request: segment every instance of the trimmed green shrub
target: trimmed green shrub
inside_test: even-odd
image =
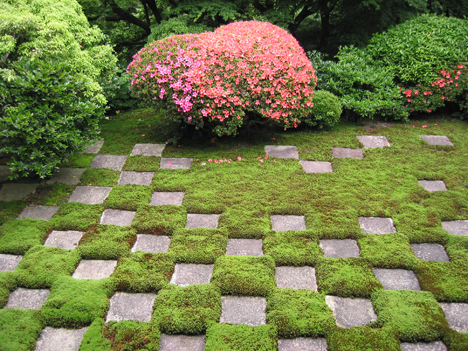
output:
[[[207,330],[206,339],[205,351],[277,351],[277,331],[275,327],[270,325],[265,325],[253,327],[245,325],[236,325],[226,324],[214,324]]]
[[[25,254],[30,248],[36,245],[43,245],[46,235],[51,232],[53,228],[53,224],[47,221],[36,219],[24,218],[26,219],[15,219],[7,223],[0,227],[0,253],[8,254],[21,255]]]
[[[51,220],[54,225],[54,229],[64,231],[68,230],[85,231],[89,228],[98,224],[99,224],[102,213],[105,208],[101,205],[92,205],[75,202],[70,202],[60,206],[58,211]]]
[[[401,351],[400,342],[392,329],[387,327],[376,329],[365,326],[360,327],[355,327],[348,329],[339,329],[331,333],[327,339],[328,349],[331,351],[350,351],[361,350],[384,351]]]
[[[29,351],[35,348],[36,342],[40,335],[44,324],[43,318],[40,312],[36,310],[15,309],[0,309],[0,329],[1,351]]]
[[[154,206],[146,205],[144,206],[140,206],[137,210],[132,225],[138,232],[140,234],[147,234],[172,235],[175,229],[185,227],[187,215],[186,210],[177,205],[159,206]]]
[[[317,90],[314,97],[312,101],[314,105],[313,106],[308,116],[301,118],[301,122],[304,122],[307,126],[312,127],[316,126],[320,128],[326,127],[328,128],[332,127],[337,124],[339,120],[342,113],[342,104],[340,100],[337,96],[332,93],[325,90]]]

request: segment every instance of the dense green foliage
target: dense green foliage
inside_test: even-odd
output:
[[[313,101],[313,107],[310,112],[310,116],[304,117],[300,120],[308,126],[313,127],[318,126],[319,128],[328,127],[332,127],[337,124],[339,120],[342,113],[342,106],[341,102],[338,97],[331,93],[325,90],[317,90],[315,94]]]

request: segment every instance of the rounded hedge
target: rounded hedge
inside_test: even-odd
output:
[[[312,127],[318,126],[320,128],[327,127],[331,127],[335,125],[339,120],[342,113],[342,104],[339,98],[335,95],[330,92],[323,90],[318,90],[315,92],[315,96],[313,100],[314,106],[312,107],[310,115],[302,119],[302,120],[307,126]]]

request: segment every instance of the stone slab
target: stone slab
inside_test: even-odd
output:
[[[447,136],[433,135],[419,135],[419,137],[425,141],[430,145],[448,145],[453,146],[453,144]]]
[[[348,328],[365,325],[377,320],[377,316],[374,311],[371,301],[367,299],[355,298],[342,298],[334,296],[327,296],[325,298],[327,304],[332,311],[336,321],[336,325],[342,328]]]
[[[320,240],[320,247],[322,248],[325,257],[336,258],[341,258],[360,257],[360,251],[356,240],[348,239],[339,240],[335,239],[331,239],[329,240]]]
[[[135,155],[148,156],[152,156],[161,157],[163,151],[166,145],[164,144],[136,144],[133,148],[131,154],[129,155],[133,156]]]
[[[55,213],[59,210],[59,206],[45,206],[37,205],[35,206],[29,206],[22,211],[18,216],[17,218],[20,219],[26,218],[39,219],[49,221]]]
[[[87,168],[60,168],[57,174],[55,174],[52,178],[47,180],[46,183],[49,184],[58,184],[77,185],[86,169]]]
[[[5,202],[16,200],[22,200],[26,199],[29,195],[34,193],[39,184],[40,183],[21,183],[23,184],[15,183],[6,183],[2,185],[0,191],[0,201],[7,201]]]
[[[415,343],[402,343],[401,342],[400,347],[402,351],[447,351],[447,348],[442,341],[434,341],[436,342],[426,343],[421,342]]]
[[[152,235],[142,234],[138,234],[137,239],[134,245],[131,250],[133,252],[141,251],[151,253],[158,253],[167,252],[170,244],[170,238],[166,236]]]
[[[260,238],[259,240],[255,239],[228,239],[226,251],[226,255],[252,256],[263,256],[262,246],[263,242]]]
[[[191,158],[161,158],[160,165],[160,169],[190,169],[193,159]]]
[[[11,171],[9,166],[1,165],[0,166],[0,183],[5,182],[9,180],[9,176],[11,175]]]
[[[2,254],[0,254],[0,272],[12,271],[16,269],[22,259],[22,256],[18,255]]]
[[[122,171],[120,175],[120,177],[117,183],[119,185],[129,184],[140,185],[150,185],[152,181],[155,172],[144,172],[126,171]]]
[[[272,229],[277,232],[293,230],[298,231],[302,230],[306,230],[305,220],[304,216],[284,215],[272,215],[270,218],[272,225]]]
[[[424,187],[426,191],[432,192],[439,191],[447,191],[447,188],[444,182],[445,181],[439,180],[432,181],[428,180],[421,180],[417,182],[420,183],[418,184]]]
[[[3,307],[6,308],[35,309],[40,309],[45,302],[48,298],[51,290],[43,289],[31,289],[17,288],[16,290],[10,293],[7,304]]]
[[[418,279],[413,271],[406,270],[402,269],[381,269],[373,268],[374,275],[383,285],[384,289],[389,290],[421,290]]]
[[[184,195],[186,195],[182,192],[154,192],[152,195],[151,201],[150,201],[149,205],[174,205],[181,206],[183,201]]]
[[[127,157],[128,156],[122,155],[96,155],[90,165],[90,168],[102,168],[111,169],[119,171],[121,171],[126,161]]]
[[[35,351],[78,351],[84,335],[88,328],[88,327],[83,328],[79,329],[66,329],[62,328],[58,329],[49,327],[43,329],[39,338],[37,341]]]
[[[316,273],[314,268],[306,266],[304,267],[290,267],[284,266],[282,267],[276,267],[275,279],[277,284],[277,288],[290,288],[298,290],[299,289],[307,289],[317,291]]]
[[[317,338],[319,339],[308,338],[300,337],[302,338],[288,339],[282,339],[278,340],[278,351],[297,351],[301,350],[306,351],[327,351],[327,343],[325,338]]]
[[[398,232],[394,226],[392,218],[372,217],[359,217],[359,223],[361,228],[365,233],[372,234],[384,234]]]
[[[54,247],[58,247],[67,250],[73,250],[78,246],[79,242],[84,234],[84,232],[74,231],[52,231],[49,235],[44,244],[44,246]]]
[[[212,276],[213,270],[214,265],[194,264],[176,264],[175,267],[174,272],[171,278],[170,283],[180,286],[186,286],[196,284],[209,284]]]
[[[299,158],[297,148],[296,146],[274,145],[265,145],[264,149],[267,156],[269,157],[273,157],[287,159],[297,159]]]
[[[364,155],[362,149],[341,148],[339,147],[332,147],[332,153],[334,158],[346,158],[363,159]]]
[[[77,186],[71,196],[68,202],[79,202],[87,204],[102,204],[109,194],[113,187],[103,187],[81,186]]]
[[[87,147],[85,151],[82,152],[86,153],[90,153],[97,154],[103,145],[104,144],[104,140],[99,140],[92,143],[92,144]]]
[[[111,260],[81,260],[75,271],[72,276],[73,278],[78,279],[101,279],[109,277],[113,272],[117,264],[117,261]]]
[[[456,235],[463,235],[467,236],[468,234],[468,220],[456,220],[454,221],[445,221],[441,222],[442,228],[447,231],[451,234]]]
[[[187,214],[187,217],[186,228],[192,228],[190,229],[199,228],[210,228],[212,229],[217,228],[220,215],[218,214]]]
[[[127,320],[149,322],[151,318],[153,310],[153,304],[157,294],[147,293],[133,293],[117,292],[110,298],[110,307],[107,315],[106,322]]]
[[[118,210],[110,209],[106,209],[102,214],[100,221],[100,224],[114,225],[123,226],[130,226],[135,216],[136,212],[134,211]]]
[[[251,326],[256,326],[266,324],[266,309],[267,303],[265,298],[259,297],[223,296],[221,297],[222,307],[222,311],[220,319],[220,323],[244,324]]]
[[[468,303],[439,303],[443,310],[445,314],[446,319],[451,329],[455,330],[460,333],[468,333]]]
[[[444,246],[439,244],[427,243],[421,244],[410,244],[411,248],[412,248],[414,253],[417,258],[428,261],[449,262],[450,260],[445,250]]]
[[[178,335],[171,335],[161,334],[159,351],[203,351],[205,347],[205,337],[202,335],[198,336]]]
[[[302,165],[302,166],[305,173],[324,173],[333,172],[333,170],[331,162],[321,161],[304,161],[302,160],[298,162]]]
[[[373,148],[377,148],[392,147],[385,136],[378,136],[368,135],[366,136],[357,136],[358,140],[364,145],[363,148],[366,149]]]

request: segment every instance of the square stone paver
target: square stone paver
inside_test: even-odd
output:
[[[288,339],[282,339],[278,340],[278,351],[299,351],[301,350],[306,351],[327,351],[327,346],[326,339],[322,338],[317,339],[300,337],[302,338]]]
[[[104,140],[100,140],[96,141],[92,144],[87,147],[85,151],[82,152],[86,153],[90,153],[97,154],[103,145],[104,144]]]
[[[436,342],[426,343],[422,342],[414,343],[401,343],[400,346],[402,351],[447,351],[447,347],[444,345],[442,341],[434,341]]]
[[[182,192],[154,192],[152,195],[151,201],[150,201],[149,205],[176,205],[181,206],[183,201],[184,195],[186,195]]]
[[[445,184],[444,181],[440,180],[430,181],[432,180],[421,180],[417,182],[419,183],[419,185],[423,186],[425,189],[426,190],[430,192],[439,191],[446,191],[447,189]]]
[[[389,290],[421,290],[418,279],[413,271],[406,270],[402,269],[381,269],[373,268],[374,275],[383,285],[384,289]]]
[[[58,247],[67,250],[72,250],[77,247],[79,242],[84,234],[84,232],[74,231],[52,231],[49,235],[47,239],[44,244],[44,246],[54,247]]]
[[[419,137],[425,141],[430,145],[448,145],[453,146],[453,144],[447,136],[431,135],[419,135]]]
[[[46,220],[46,221],[50,220],[55,213],[59,210],[59,206],[47,206],[35,205],[37,206],[32,205],[34,206],[29,206],[26,208],[19,214],[17,218],[20,219],[26,218],[39,219]]]
[[[438,244],[426,243],[421,244],[410,244],[416,257],[423,260],[429,261],[450,262],[449,258],[445,250],[444,246]]]
[[[13,183],[6,183],[1,185],[0,194],[0,201],[7,201],[5,202],[16,200],[22,200],[26,199],[28,195],[34,193],[39,183],[27,183],[23,184]]]
[[[302,230],[306,230],[305,220],[304,216],[286,215],[272,215],[270,218],[272,225],[272,229],[277,232],[293,230],[297,231]]]
[[[362,149],[341,148],[339,147],[332,147],[332,151],[334,159],[335,158],[348,158],[363,159],[364,155]]]
[[[109,194],[113,187],[104,187],[82,186],[77,186],[71,196],[68,202],[79,202],[87,204],[102,204]]]
[[[161,334],[159,351],[203,351],[205,347],[205,337],[202,335],[198,336],[178,335],[171,335]]]
[[[170,244],[170,238],[166,236],[152,235],[142,234],[138,234],[137,239],[134,245],[131,250],[133,252],[140,251],[152,253],[156,253],[167,252]]]
[[[220,323],[245,324],[251,326],[256,326],[266,324],[266,309],[267,303],[265,298],[259,297],[251,297],[229,296],[221,296],[222,308],[222,313],[220,319]]]
[[[213,228],[211,229],[217,228],[220,215],[218,214],[187,214],[187,217],[186,228],[192,228],[190,229],[199,228]]]
[[[359,223],[361,228],[365,233],[372,234],[384,234],[398,232],[394,226],[392,218],[370,217],[359,217]]]
[[[452,329],[460,333],[468,333],[468,303],[439,303],[443,310],[445,314],[446,319],[451,329]]]
[[[39,338],[37,341],[35,351],[78,351],[84,335],[88,328],[89,327],[78,329],[66,329],[62,328],[58,329],[47,327],[43,329]]]
[[[213,265],[195,264],[176,264],[175,267],[174,272],[170,281],[170,284],[174,284],[180,286],[186,286],[196,284],[209,284],[210,282],[213,271]]]
[[[456,235],[463,235],[467,236],[468,234],[468,220],[456,220],[454,221],[446,221],[441,222],[442,228],[447,231],[451,234]]]
[[[325,257],[336,258],[360,257],[360,251],[356,241],[351,239],[344,239],[342,240],[333,239],[329,240],[320,240],[320,247],[322,248]]]
[[[334,296],[326,296],[325,300],[327,304],[332,311],[336,321],[336,325],[342,328],[348,328],[365,325],[377,320],[377,316],[374,311],[371,301],[367,299],[355,298],[342,298]]]
[[[255,239],[228,239],[226,251],[226,255],[252,256],[263,256],[262,245],[263,241]]]
[[[333,172],[332,166],[331,162],[321,161],[302,161],[302,160],[298,162],[302,165],[302,166],[305,172],[308,173],[322,173]]]
[[[116,225],[121,226],[130,226],[135,216],[136,212],[134,211],[118,210],[110,209],[106,209],[102,214],[100,221],[100,224]]]
[[[48,184],[60,184],[77,185],[86,169],[87,168],[60,168],[57,174],[50,179],[49,179],[45,182]]]
[[[136,144],[132,150],[132,151],[130,155],[132,156],[136,155],[147,156],[152,156],[161,157],[163,149],[164,151],[165,145],[166,144]]]
[[[45,302],[49,296],[51,290],[43,289],[31,289],[17,288],[16,290],[10,293],[7,304],[3,307],[6,308],[35,309],[40,309]]]
[[[273,145],[265,145],[265,152],[268,157],[272,157],[288,159],[297,159],[299,158],[297,148],[296,146]]]
[[[190,169],[193,159],[191,158],[161,158],[160,165],[160,169]]]
[[[153,310],[153,304],[157,294],[145,293],[132,293],[118,292],[110,298],[110,307],[107,316],[106,322],[128,320],[150,322]]]
[[[109,277],[113,272],[118,262],[114,260],[81,260],[72,277],[76,279],[101,279]]]
[[[276,267],[276,271],[275,278],[278,288],[306,289],[317,291],[316,273],[314,268],[306,266],[304,267],[291,267],[284,266],[280,267]]]
[[[364,145],[363,148],[366,149],[373,148],[377,148],[390,147],[391,146],[386,137],[384,136],[374,136],[368,135],[366,136],[357,136],[358,140]]]
[[[155,172],[144,172],[126,171],[122,171],[120,175],[120,177],[117,183],[119,185],[129,184],[140,185],[150,185]]]
[[[0,254],[0,272],[12,271],[16,269],[22,259],[22,256],[16,255],[4,254]]]
[[[100,155],[100,154],[95,156],[91,164],[90,163],[90,168],[102,168],[111,169],[119,171],[121,171],[126,161],[127,157],[128,156],[122,155]]]

